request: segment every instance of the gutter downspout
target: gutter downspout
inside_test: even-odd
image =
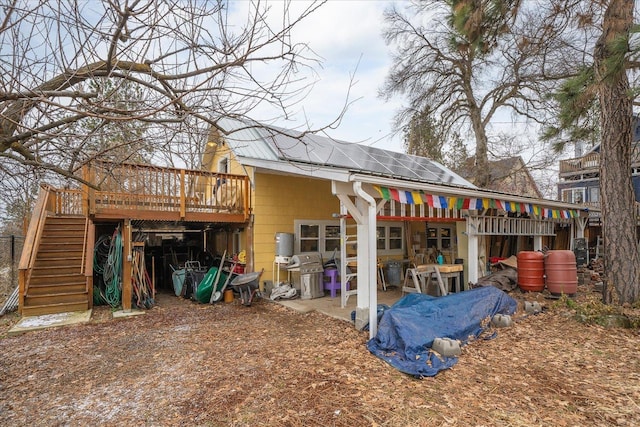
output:
[[[362,217],[366,222],[366,236],[367,242],[365,254],[366,260],[361,267],[365,267],[366,274],[362,278],[366,280],[365,286],[367,286],[369,295],[369,334],[370,338],[374,338],[377,333],[377,283],[373,279],[376,273],[377,246],[375,237],[376,235],[376,200],[362,189],[362,182],[358,181],[354,181],[353,186],[354,193],[361,198],[367,203],[367,215]],[[361,233],[358,231],[358,243],[360,248],[361,237]],[[361,268],[360,261],[362,258],[358,256],[358,268]]]

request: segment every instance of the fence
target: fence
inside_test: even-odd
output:
[[[5,300],[18,285],[18,268],[24,242],[24,236],[12,235],[0,235],[0,304],[4,302]]]

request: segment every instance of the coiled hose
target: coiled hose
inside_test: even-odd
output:
[[[121,302],[122,247],[122,237],[119,225],[117,226],[110,240],[109,252],[102,268],[102,275],[105,286],[105,299],[110,306],[114,308],[119,306]]]

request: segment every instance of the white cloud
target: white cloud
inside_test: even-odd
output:
[[[398,98],[388,102],[378,97],[378,92],[384,82],[390,63],[390,54],[382,36],[384,10],[391,3],[386,1],[329,1],[293,29],[292,42],[305,43],[322,59],[321,66],[316,69],[317,81],[309,94],[304,98],[292,120],[278,124],[284,127],[296,127],[308,121],[310,127],[321,127],[335,120],[349,95],[350,105],[339,126],[327,132],[329,136],[351,142],[359,142],[394,151],[402,151],[401,138],[391,136],[393,118],[401,103]],[[295,1],[291,3],[291,18],[309,6],[309,2]],[[270,3],[272,19],[282,19],[278,9],[285,3]],[[265,118],[274,116],[265,110]],[[238,17],[243,12],[237,9]],[[350,89],[351,78],[353,83]]]

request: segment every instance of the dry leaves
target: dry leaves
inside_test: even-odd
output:
[[[640,425],[640,336],[637,330],[609,329],[577,323],[565,310],[553,309],[534,316],[523,317],[510,328],[499,329],[496,340],[477,340],[464,348],[458,364],[434,378],[418,380],[401,373],[370,354],[364,347],[369,333],[354,330],[350,324],[315,313],[299,314],[267,301],[257,301],[250,307],[233,304],[200,305],[168,295],[162,295],[157,306],[143,316],[111,321],[107,308],[96,308],[91,324],[36,332],[0,339],[0,425],[109,425],[312,426],[400,426],[410,425],[563,426]]]

